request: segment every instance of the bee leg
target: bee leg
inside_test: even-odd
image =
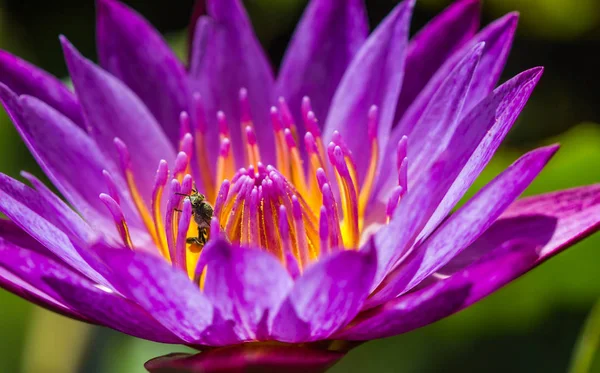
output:
[[[208,233],[207,229],[201,229],[200,227],[199,232],[198,240],[204,245],[207,243],[208,239]]]
[[[201,240],[200,241],[198,237],[190,237],[186,238],[186,243],[191,244],[202,246],[204,245]]]

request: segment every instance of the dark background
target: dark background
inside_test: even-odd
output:
[[[336,372],[548,372],[567,372],[573,347],[587,314],[600,294],[600,235],[583,242],[468,310],[436,324],[405,335],[365,344],[354,351],[332,370]],[[598,103],[600,99],[600,0],[488,0],[483,3],[483,25],[511,10],[521,11],[520,27],[503,79],[540,64],[546,67],[545,75],[504,145],[473,189],[479,188],[525,151],[541,144],[562,142],[562,150],[527,192],[533,194],[600,181],[600,136]],[[142,372],[143,361],[160,354],[186,350],[178,346],[163,346],[133,339],[105,329],[93,328],[46,312],[0,290],[0,372],[64,373],[75,372]],[[84,55],[95,59],[94,1],[58,0],[52,1],[0,0],[0,48],[8,50],[61,77],[67,76],[58,40],[58,34],[65,34]],[[260,39],[277,67],[306,2],[302,0],[247,0],[246,4]],[[181,57],[185,58],[187,28],[192,6],[192,0],[125,1],[148,18],[168,39]],[[0,112],[0,171],[16,177],[21,169],[40,172],[4,114]],[[450,2],[441,0],[422,0],[417,2],[412,29],[416,31]],[[391,0],[367,0],[371,26],[376,25],[398,2]],[[592,370],[600,373],[598,361]]]

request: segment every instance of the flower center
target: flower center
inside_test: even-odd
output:
[[[202,246],[218,234],[233,243],[261,248],[277,256],[293,275],[301,273],[306,266],[320,257],[335,250],[358,249],[365,227],[365,211],[371,195],[379,160],[379,146],[377,138],[378,110],[374,105],[369,111],[368,125],[370,161],[360,184],[356,164],[341,135],[335,131],[326,147],[308,97],[303,99],[301,112],[306,131],[303,137],[305,156],[301,154],[299,147],[300,136],[293,117],[284,99],[279,99],[278,107],[271,107],[270,115],[275,142],[276,165],[262,164],[255,128],[250,113],[247,91],[242,89],[239,96],[241,112],[241,144],[232,144],[229,127],[224,112],[217,113],[219,152],[215,163],[210,160],[207,143],[216,139],[209,138],[204,121],[204,112],[200,95],[194,95],[195,109],[195,124],[185,111],[180,115],[181,131],[178,154],[174,163],[170,182],[167,162],[163,161],[159,164],[149,205],[137,188],[126,145],[120,139],[114,139],[130,194],[149,234],[163,256],[175,266],[187,271],[191,278],[199,278],[196,269]],[[109,174],[105,172],[110,192],[101,196],[112,214],[124,244],[133,250],[132,240]],[[399,184],[390,197],[386,212],[388,220],[406,189],[406,137],[398,145]],[[237,164],[233,156],[232,145],[243,148],[243,164]],[[201,185],[200,192],[196,191],[194,181]],[[169,191],[163,198],[165,187]]]

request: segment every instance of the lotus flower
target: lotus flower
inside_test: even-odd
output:
[[[115,0],[97,0],[98,66],[83,57],[65,37],[60,38],[75,92],[70,92],[59,80],[6,52],[0,53],[0,96],[20,135],[65,202],[31,174],[22,173],[34,188],[0,174],[0,210],[9,220],[0,220],[0,286],[51,310],[82,321],[106,326],[140,338],[210,350],[194,357],[170,356],[147,363],[151,371],[224,371],[259,366],[262,371],[322,371],[359,342],[408,332],[464,309],[600,227],[600,184],[516,200],[558,149],[553,145],[525,154],[451,215],[452,210],[490,159],[516,119],[543,73],[541,68],[529,69],[495,88],[510,49],[518,17],[510,13],[478,32],[478,1],[457,1],[409,40],[409,23],[415,0],[401,2],[370,35],[362,0],[312,0],[306,9],[276,77],[259,44],[240,0],[206,0],[206,13],[195,20],[189,67],[184,67],[157,32],[135,12]]]

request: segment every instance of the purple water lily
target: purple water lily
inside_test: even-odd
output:
[[[276,77],[259,44],[240,0],[209,0],[199,3],[188,69],[176,58],[158,32],[136,13],[115,0],[97,0],[97,32],[100,67],[87,60],[64,37],[60,37],[75,94],[53,77],[5,51],[0,53],[0,97],[22,138],[64,201],[31,174],[23,173],[33,188],[0,173],[0,210],[9,220],[0,220],[0,286],[42,306],[81,321],[107,326],[136,337],[210,350],[195,357],[170,356],[147,363],[150,371],[232,369],[258,364],[265,371],[322,371],[359,342],[403,333],[436,321],[469,306],[600,227],[600,184],[516,200],[558,149],[557,145],[539,148],[521,157],[455,212],[450,213],[498,148],[542,75],[542,68],[527,70],[494,89],[507,59],[518,17],[511,13],[480,30],[478,1],[458,0],[409,40],[409,23],[415,0],[402,1],[369,36],[363,0],[312,0],[306,9]]]

